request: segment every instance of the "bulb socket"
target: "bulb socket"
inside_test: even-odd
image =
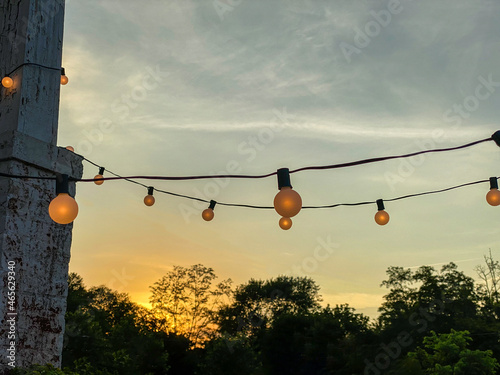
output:
[[[102,175],[103,175],[105,170],[105,168],[103,167],[99,167],[99,173],[97,174]]]
[[[490,183],[490,189],[498,189],[498,182],[497,177],[490,177],[489,181]]]
[[[66,174],[56,174],[56,195],[58,195],[64,193],[69,194],[69,176]]]
[[[491,137],[495,142],[497,145],[498,146],[500,147],[500,130],[498,131],[496,131]]]
[[[61,76],[65,76],[65,69],[63,66],[61,69]]]
[[[380,211],[385,209],[385,207],[382,199],[378,199],[376,202],[378,210]]]
[[[288,187],[292,188],[290,177],[289,169],[287,168],[282,168],[277,170],[278,187],[280,191],[283,187]]]
[[[148,187],[148,195],[153,195],[154,187]]]
[[[217,203],[216,201],[212,200],[211,200],[208,208],[213,210],[215,207]]]

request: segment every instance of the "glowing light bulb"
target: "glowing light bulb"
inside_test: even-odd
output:
[[[299,194],[290,187],[282,187],[280,191],[274,198],[274,207],[277,213],[282,216],[290,218],[298,214],[302,207],[302,200]]]
[[[385,210],[384,204],[382,199],[378,199],[376,202],[378,207],[378,211],[375,215],[375,220],[377,224],[382,225],[386,225],[389,221],[390,218],[388,213]]]
[[[211,221],[214,217],[214,209],[217,202],[213,200],[211,200],[208,208],[203,211],[202,214],[202,218],[206,221]]]
[[[65,85],[67,84],[69,80],[67,76],[65,74],[65,69],[63,68],[61,68],[61,77],[60,81],[61,85]]]
[[[93,178],[95,179],[99,179],[103,178],[103,176],[105,169],[104,167],[100,167],[99,169],[99,173]],[[104,180],[97,180],[99,181],[95,181],[93,182],[97,185],[102,185],[104,182]]]
[[[202,218],[206,221],[211,221],[214,217],[214,213],[213,209],[209,208],[206,208],[202,213]]]
[[[487,193],[486,198],[487,202],[492,206],[496,206],[500,205],[500,191],[497,189],[492,189]]]
[[[290,218],[286,217],[282,217],[279,221],[279,225],[281,229],[286,230],[290,229],[292,226],[292,221]]]
[[[72,152],[76,151],[75,150],[72,146],[67,146],[66,149]]]
[[[12,78],[8,77],[4,77],[1,82],[4,87],[9,88],[13,86],[13,82]]]
[[[104,182],[104,180],[97,180],[93,182],[97,185],[102,185]],[[97,174],[98,175],[94,176],[94,179],[99,179],[103,178],[103,175]]]
[[[154,205],[155,201],[155,198],[151,195],[147,195],[144,199],[144,203],[146,206],[150,206]]]
[[[55,223],[64,224],[68,224],[74,221],[78,214],[78,205],[76,201],[67,193],[60,193],[57,197],[53,199],[49,205],[49,215]]]
[[[274,207],[276,211],[279,215],[283,217],[290,218],[298,214],[302,207],[302,200],[299,194],[295,191],[292,188],[290,181],[289,168],[282,168],[277,171],[278,185],[279,191],[276,195],[274,199]]]
[[[500,192],[498,189],[498,185],[497,178],[495,177],[491,177],[490,180],[490,191],[487,193],[486,198],[487,202],[492,206],[496,206],[500,205]]]
[[[148,194],[144,199],[144,203],[146,206],[150,206],[154,205],[155,201],[155,199],[153,196],[154,187],[148,187]]]
[[[375,215],[375,220],[377,224],[381,225],[385,225],[388,223],[390,218],[388,213],[386,211],[382,210],[380,211],[378,211]]]

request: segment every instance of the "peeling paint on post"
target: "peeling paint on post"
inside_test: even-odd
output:
[[[73,224],[61,225],[54,223],[48,215],[48,205],[55,195],[55,180],[27,180],[0,178],[0,329],[0,374],[11,367],[12,361],[18,368],[36,363],[60,366],[64,331],[64,315],[66,310],[67,280]],[[68,150],[56,147],[58,120],[60,85],[60,72],[31,65],[25,65],[10,76],[14,81],[13,89],[0,88],[0,172],[14,174],[40,176],[55,176],[56,171],[79,179],[83,171],[81,158]],[[64,0],[0,0],[0,74],[4,75],[24,63],[34,63],[56,68],[61,67],[62,43],[64,16]],[[12,348],[14,342],[14,362],[8,358]],[[74,182],[70,187],[71,193],[75,193]],[[16,282],[12,284],[12,271]],[[15,338],[11,340],[13,329]]]

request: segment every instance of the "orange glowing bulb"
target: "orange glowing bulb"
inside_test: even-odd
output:
[[[72,152],[74,152],[75,151],[73,147],[71,146],[67,146],[66,149]]]
[[[298,214],[302,207],[302,200],[299,194],[290,187],[289,186],[285,186],[278,192],[274,199],[274,207],[277,213],[283,217],[288,218],[292,217]]]
[[[98,180],[93,182],[97,185],[102,185],[104,181],[105,180]],[[103,175],[99,174],[97,174],[94,178],[94,179],[98,179],[103,178]]]
[[[12,78],[8,77],[4,77],[1,82],[4,87],[9,88],[13,86],[13,82]]]
[[[55,223],[64,224],[68,224],[74,221],[78,214],[78,204],[69,194],[65,193],[61,193],[55,198],[51,202],[49,206],[49,215]]]
[[[282,217],[279,221],[279,225],[281,229],[286,230],[290,229],[292,226],[292,221],[290,218],[286,217]]]
[[[498,189],[494,188],[493,188],[487,193],[486,198],[487,202],[492,206],[496,206],[500,205],[500,192]]]
[[[65,75],[61,75],[61,85],[65,85],[67,84],[69,80],[67,76]]]
[[[382,225],[386,225],[389,221],[390,218],[388,213],[384,210],[379,210],[375,215],[375,220],[377,224]]]
[[[206,221],[211,221],[214,217],[214,213],[213,209],[209,208],[206,208],[202,213],[202,218]]]
[[[153,195],[147,195],[144,199],[144,204],[147,206],[152,206],[155,202],[155,197],[154,199]]]

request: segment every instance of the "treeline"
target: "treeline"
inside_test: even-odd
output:
[[[252,280],[235,288],[229,279],[217,283],[214,271],[204,266],[176,267],[151,287],[151,309],[147,309],[132,302],[127,294],[116,292],[104,286],[86,287],[81,277],[74,273],[70,275],[63,357],[63,370],[51,369],[47,366],[22,370],[17,368],[12,374],[58,374],[101,375],[164,374],[243,375],[400,374],[495,374],[500,360],[500,265],[490,254],[485,258],[485,264],[476,268],[481,282],[477,283],[451,263],[438,270],[427,265],[414,270],[390,266],[382,284],[387,290],[378,320],[373,321],[346,305],[323,307],[318,285],[308,277],[279,276],[268,280]]]

